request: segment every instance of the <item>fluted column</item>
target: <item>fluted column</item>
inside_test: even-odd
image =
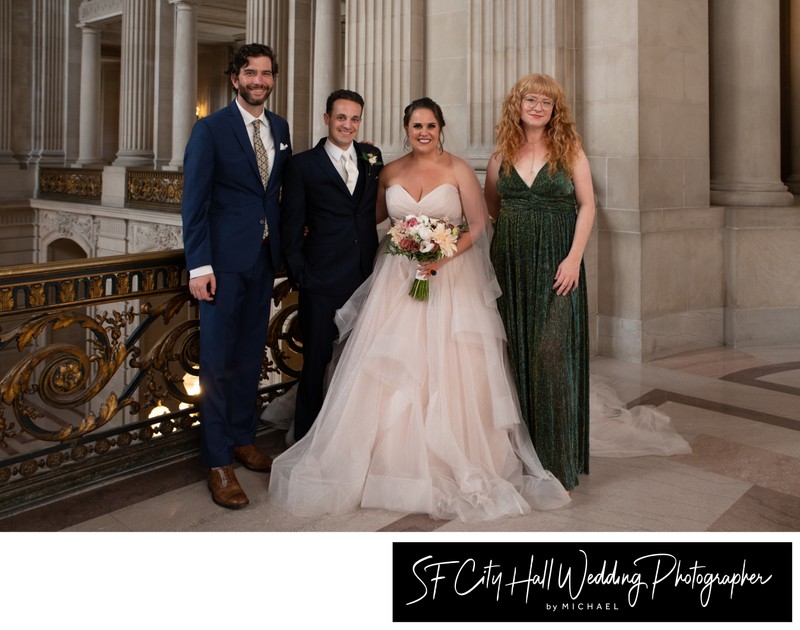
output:
[[[11,130],[12,92],[11,87],[12,71],[12,0],[0,0],[0,164],[17,162],[13,159],[13,154],[11,150]]]
[[[345,86],[362,94],[370,110],[361,127],[361,137],[374,141],[388,159],[403,153],[402,110],[411,100],[424,96],[425,84],[424,52],[425,48],[425,0],[351,0],[346,3]]]
[[[570,97],[574,99],[574,43],[571,38],[574,31],[574,9],[567,3],[556,0],[541,0],[535,3],[528,0],[500,0],[493,2],[471,0],[469,14],[469,44],[468,53],[470,57],[469,140],[468,154],[477,160],[476,166],[484,165],[494,147],[494,129],[505,94],[521,76],[535,72],[547,73],[557,79]]]
[[[171,0],[175,5],[176,15],[173,84],[172,141],[172,158],[168,167],[175,168],[182,168],[184,150],[196,117],[197,89],[197,12],[195,7],[181,0]]]
[[[713,109],[711,117],[711,201],[715,206],[785,206],[793,204],[793,197],[781,181],[780,76],[780,0],[711,0],[711,84]]]
[[[123,0],[122,28],[120,118],[119,150],[114,164],[118,166],[140,166],[152,164],[154,157],[153,147],[155,24],[155,3],[150,0]]]
[[[342,65],[340,0],[317,0],[314,15],[313,59],[311,116],[312,124],[312,142],[328,133],[323,121],[323,117],[327,96],[335,90],[341,87]],[[366,103],[365,107],[370,111],[378,103]]]
[[[247,0],[246,37],[247,43],[259,43],[268,45],[274,50],[279,66],[279,76],[275,83],[275,87],[267,103],[267,108],[283,116],[287,116],[287,87],[289,78],[283,75],[289,53],[288,48],[288,8],[286,0]]]
[[[80,84],[79,152],[76,165],[94,165],[100,163],[100,128],[101,118],[99,110],[100,98],[100,31],[87,25],[82,25],[82,44]]]
[[[33,115],[33,158],[48,163],[58,163],[63,161],[65,156],[63,107],[64,97],[64,62],[65,4],[60,0],[35,0],[34,58],[33,68],[36,76]]]
[[[800,0],[791,0],[789,15],[790,22],[789,33],[790,98],[789,102],[790,114],[791,162],[791,175],[785,180],[789,190],[796,195],[800,194]]]

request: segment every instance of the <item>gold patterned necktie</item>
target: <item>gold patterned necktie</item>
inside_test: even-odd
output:
[[[261,121],[257,118],[253,123],[254,132],[253,133],[253,145],[259,171],[263,186],[266,190],[269,178],[269,163],[268,154],[261,137],[260,129]],[[263,238],[266,239],[269,234],[269,228],[265,219],[264,224],[264,231]]]

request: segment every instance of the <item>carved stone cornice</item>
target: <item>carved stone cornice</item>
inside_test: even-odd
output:
[[[22,208],[18,207],[4,208],[0,207],[0,227],[11,226],[28,226],[36,223],[36,211],[31,208]]]
[[[97,23],[121,17],[123,10],[123,4],[122,0],[85,0],[81,4],[79,10],[79,17],[81,24]]]

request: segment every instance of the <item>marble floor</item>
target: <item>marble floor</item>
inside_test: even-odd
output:
[[[671,417],[673,425],[692,446],[692,454],[667,457],[591,458],[589,475],[582,477],[569,507],[481,524],[438,521],[419,515],[404,515],[383,510],[363,509],[347,515],[312,518],[295,517],[270,504],[267,495],[268,475],[237,468],[237,474],[252,503],[245,510],[229,511],[212,503],[196,459],[187,461],[0,521],[0,530],[39,530],[166,532],[375,532],[800,532],[800,347],[741,350],[719,348],[689,352],[641,365],[602,357],[592,359],[592,374],[611,384],[625,402],[655,405]],[[259,438],[264,447],[276,454],[283,446],[283,435],[277,432]]]
[[[691,454],[667,457],[591,458],[590,474],[582,478],[566,508],[478,524],[432,520],[426,516],[365,509],[343,516],[298,518],[269,503],[267,494],[268,476],[238,468],[237,474],[252,503],[245,509],[231,512],[212,503],[196,459],[184,461],[25,513],[0,520],[0,530],[8,532],[42,531],[162,533],[172,532],[227,533],[225,544],[247,556],[254,547],[269,546],[270,563],[291,575],[298,549],[331,557],[356,551],[364,563],[364,553],[387,554],[384,537],[364,537],[363,532],[389,532],[391,541],[440,534],[446,540],[661,540],[799,540],[800,522],[800,346],[741,350],[718,348],[688,352],[640,365],[598,356],[592,360],[593,375],[612,384],[622,399],[631,404],[653,404],[670,416],[674,426],[693,448]],[[184,546],[187,556],[208,538],[169,537],[171,555]],[[277,453],[284,446],[282,433],[273,432],[259,438],[264,447]]]

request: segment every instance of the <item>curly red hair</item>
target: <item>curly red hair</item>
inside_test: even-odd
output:
[[[581,138],[577,131],[572,111],[563,89],[555,79],[545,74],[529,74],[519,79],[504,98],[500,120],[495,128],[496,140],[496,151],[502,160],[505,173],[509,174],[520,149],[526,141],[523,128],[520,122],[520,107],[527,94],[543,94],[554,101],[551,118],[545,130],[548,152],[548,170],[552,175],[559,166],[571,175],[582,146]]]

